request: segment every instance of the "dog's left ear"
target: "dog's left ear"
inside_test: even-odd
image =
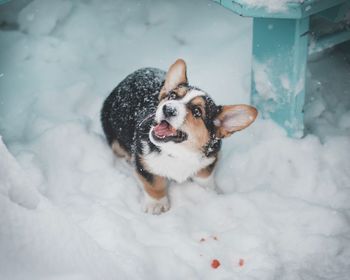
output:
[[[166,75],[166,76],[163,88],[161,90],[159,98],[162,99],[166,93],[167,94],[170,91],[175,88],[179,85],[185,83],[187,83],[186,64],[184,60],[182,59],[177,59],[174,64],[171,65]]]
[[[247,105],[230,105],[228,106],[222,106],[220,111],[218,115],[214,121],[214,125],[217,127],[217,131],[216,136],[219,138],[224,138],[229,136],[235,132],[239,131],[247,127],[252,123],[253,123],[257,116],[258,112],[254,107]]]

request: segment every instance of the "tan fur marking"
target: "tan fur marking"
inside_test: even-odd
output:
[[[188,111],[187,116],[186,114],[185,127],[186,127],[185,131],[188,131],[191,136],[192,136],[190,140],[186,142],[186,145],[188,145],[193,149],[196,151],[200,150],[208,143],[210,136],[208,130],[205,125],[203,120],[200,118],[195,118],[192,113],[191,110],[187,109]]]
[[[130,155],[126,150],[122,148],[118,142],[118,141],[115,140],[115,142],[114,140],[111,147],[114,153],[119,157],[124,158],[128,161],[132,160]]]
[[[202,169],[195,175],[198,177],[202,178],[206,178],[210,176],[212,172],[212,170],[209,170],[207,167]]]
[[[202,97],[197,96],[197,97],[194,98],[191,102],[192,105],[195,105],[201,107],[203,115],[204,118],[206,114],[205,109],[205,102]]]
[[[166,186],[166,179],[163,177],[158,176],[154,175],[152,184],[145,179],[144,177],[139,174],[137,174],[141,181],[143,185],[144,189],[147,193],[149,195],[153,198],[158,200],[166,196],[167,195]]]
[[[188,111],[185,122],[186,130],[190,132],[191,136],[193,137],[192,141],[188,141],[188,145],[193,149],[197,151],[201,149],[208,143],[210,136],[207,128],[206,127],[202,118],[195,118],[192,113],[190,109],[187,109]],[[203,117],[205,117],[205,103],[202,97],[196,97],[190,102],[192,105],[196,105],[202,108]]]
[[[167,182],[166,178],[156,175],[153,174],[153,182],[151,183],[144,178],[143,176],[138,173],[137,174],[141,181],[143,185],[145,191],[152,197],[159,200],[160,199],[167,195],[166,186],[167,188]],[[148,170],[147,165],[142,157],[141,157],[140,161],[141,161],[142,166]]]
[[[167,91],[163,86],[162,89],[160,91],[159,96],[159,100],[163,100],[166,96],[167,95]]]
[[[204,168],[197,172],[196,176],[201,178],[205,178],[209,177],[212,173],[216,164],[217,160],[217,157],[214,162],[208,166]]]
[[[184,97],[188,92],[188,87],[184,86],[181,86],[175,89],[174,90],[179,97]]]
[[[180,86],[174,89],[171,90],[174,91],[177,95],[179,98],[183,98],[188,92],[189,90],[187,86]],[[160,100],[164,99],[168,93],[164,87],[163,87],[160,94]]]

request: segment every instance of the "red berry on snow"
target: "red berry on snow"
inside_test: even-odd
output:
[[[212,259],[211,267],[215,269],[219,267],[220,266],[220,262],[216,259],[214,259],[213,261]]]

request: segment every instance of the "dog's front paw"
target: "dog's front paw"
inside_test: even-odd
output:
[[[158,200],[154,198],[153,198],[146,193],[145,194],[143,205],[143,211],[154,215],[158,215],[169,210],[170,209],[170,205],[168,197],[166,196]]]

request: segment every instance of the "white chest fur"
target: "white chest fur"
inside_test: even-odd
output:
[[[208,158],[199,153],[196,153],[185,148],[172,143],[168,143],[162,147],[162,151],[159,153],[155,152],[145,155],[144,159],[147,166],[150,171],[155,174],[172,179],[180,183],[183,182],[194,175],[200,170],[205,167],[211,164],[214,160],[214,158]]]

